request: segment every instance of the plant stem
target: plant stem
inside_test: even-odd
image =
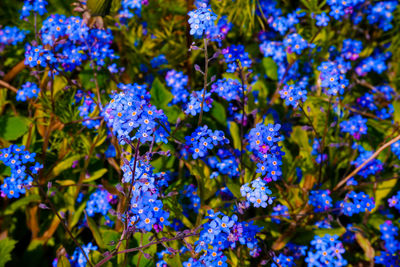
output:
[[[334,191],[338,189],[350,179],[354,176],[365,166],[371,161],[377,157],[384,149],[396,142],[400,140],[400,135],[398,135],[398,136],[394,138],[380,147],[378,150],[365,161],[360,165],[352,172],[337,184],[333,190]]]
[[[204,49],[205,61],[204,80],[204,86],[202,95],[201,110],[199,117],[198,124],[199,127],[202,121],[203,111],[204,107],[205,97],[207,87],[207,83],[208,65],[208,56],[207,45],[208,43],[207,38],[204,37],[203,39],[204,43]]]

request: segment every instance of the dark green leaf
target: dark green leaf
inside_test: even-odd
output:
[[[1,116],[0,119],[0,138],[2,138],[8,141],[12,141],[17,139],[23,135],[28,131],[28,124],[27,120],[22,117],[17,117]]]
[[[9,238],[5,238],[5,239],[0,240],[0,267],[6,266],[5,265],[6,263],[11,260],[11,253],[14,248],[17,241],[13,240]]]

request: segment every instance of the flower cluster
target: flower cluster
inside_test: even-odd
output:
[[[370,212],[375,208],[375,204],[373,198],[371,198],[366,194],[362,192],[358,193],[351,191],[346,196],[344,201],[339,204],[343,212],[346,216],[352,216],[353,214],[357,214],[363,212],[369,211]]]
[[[398,227],[394,226],[392,222],[388,220],[384,222],[384,223],[380,225],[381,238],[384,242],[384,247],[386,251],[385,252],[381,251],[381,255],[375,257],[375,262],[382,265],[387,266],[398,266],[400,263],[400,259],[398,255],[400,248],[400,242],[396,238],[398,235]]]
[[[308,266],[346,266],[347,262],[342,255],[345,251],[342,242],[339,241],[337,235],[331,235],[327,234],[323,237],[315,236],[311,242],[311,246],[309,252],[308,250],[307,256],[305,260]]]
[[[387,70],[387,66],[386,61],[390,58],[391,54],[389,51],[385,53],[380,53],[379,50],[375,50],[373,54],[370,56],[362,60],[356,68],[356,72],[361,76],[364,76],[370,72],[373,71],[379,74],[381,74],[385,71]]]
[[[340,123],[341,131],[344,132],[350,133],[356,140],[359,140],[361,136],[367,134],[367,129],[368,129],[366,124],[367,120],[360,115],[355,115],[351,117],[347,121],[343,121]]]
[[[197,213],[199,211],[200,207],[200,198],[198,194],[197,193],[197,188],[192,184],[184,186],[184,187],[181,193],[181,198],[182,206],[183,208],[185,213],[187,214],[185,211],[191,211],[191,210]],[[187,204],[182,200],[186,197],[189,201],[189,203]]]
[[[46,7],[48,4],[49,3],[45,0],[25,0],[24,3],[23,7],[22,7],[20,19],[24,19],[30,16],[30,13],[33,12],[37,13],[42,16],[43,15],[46,13],[47,13]]]
[[[153,173],[151,166],[141,161],[136,161],[136,167],[135,164],[135,159],[131,159],[128,166],[126,163],[122,168],[123,172],[124,170],[123,183],[132,182],[132,176],[134,179],[132,186],[132,195],[129,212],[127,218],[129,227],[134,225],[138,228],[147,231],[155,230],[158,231],[162,230],[164,225],[169,225],[169,213],[163,209],[163,203],[158,197],[161,186],[156,181],[160,179],[165,182],[162,176],[159,176]]]
[[[295,265],[295,263],[292,256],[287,256],[282,253],[278,255],[280,256],[275,256],[271,265],[271,267],[275,267],[284,266],[290,267]]]
[[[204,32],[206,32],[212,28],[217,17],[210,7],[207,7],[207,5],[203,5],[203,6],[198,8],[198,9],[191,11],[188,14],[189,18],[188,22],[190,26],[190,34],[200,38],[201,37],[203,36]]]
[[[228,65],[228,70],[226,71],[232,73],[235,72],[239,67],[243,68],[247,68],[251,67],[251,60],[250,60],[248,52],[247,51],[246,53],[243,45],[232,45],[222,50],[222,53],[224,57],[225,61]]]
[[[16,27],[13,27],[7,26],[5,27],[0,29],[0,45],[15,45],[20,42],[22,42],[25,38],[29,31],[23,30],[21,30]]]
[[[262,175],[262,176],[266,175],[266,181],[275,181],[279,179],[282,174],[281,169],[283,152],[278,144],[278,142],[283,140],[283,136],[279,135],[280,124],[273,125],[271,124],[266,125],[258,123],[255,128],[251,129],[248,135],[248,141],[250,150],[254,153],[255,159],[258,163],[256,172]]]
[[[72,255],[69,260],[70,260],[71,266],[76,267],[85,267],[87,263],[87,261],[84,255],[80,249],[81,248],[77,247]],[[87,256],[88,254],[89,256],[89,252],[98,250],[98,247],[89,242],[87,245],[83,245],[82,248]]]
[[[349,39],[345,39],[344,41],[343,39],[342,53],[345,59],[351,60],[353,61],[357,59],[362,50],[363,46],[361,41]]]
[[[297,83],[286,85],[283,88],[279,93],[280,93],[280,97],[284,100],[285,100],[285,104],[289,106],[297,107],[299,103],[304,103],[304,102],[307,98],[307,92],[306,87],[308,86],[308,82],[306,76],[305,78]]]
[[[219,145],[228,144],[229,140],[225,136],[223,132],[218,130],[212,131],[210,128],[209,130],[207,125],[202,127],[198,127],[190,136],[186,136],[185,139],[186,141],[182,152],[185,156],[189,154],[192,155],[193,159],[202,158],[208,155],[208,151]]]
[[[302,38],[302,36],[296,33],[294,33],[289,35],[284,39],[283,44],[290,54],[291,53],[295,53],[298,55],[300,55],[304,49],[308,48],[309,45],[308,45],[307,41]]]
[[[17,101],[25,101],[28,99],[36,98],[38,95],[40,91],[40,89],[37,85],[37,84],[29,82],[26,82],[22,87],[20,90],[18,90],[16,98]]]
[[[80,90],[78,90],[75,96],[75,101],[78,102],[82,101],[82,105],[78,107],[79,113],[79,114],[83,119],[83,120],[82,124],[88,128],[89,129],[93,129],[93,128],[97,129],[100,125],[100,120],[93,120],[90,115],[96,110],[97,105],[94,101],[95,97],[94,93],[90,92],[89,92],[84,95],[84,93]]]
[[[203,224],[203,229],[200,233],[199,240],[195,242],[195,252],[199,253],[203,252],[198,260],[191,258],[186,262],[182,264],[185,266],[228,266],[226,262],[227,258],[223,253],[223,250],[236,247],[238,243],[246,246],[253,251],[257,251],[257,243],[256,234],[262,229],[251,222],[239,222],[237,215],[228,216],[220,212],[214,213],[211,209],[207,215],[208,221]]]
[[[383,170],[383,164],[380,160],[375,158],[367,163],[358,173],[358,175],[363,176],[361,177],[366,178],[370,175],[373,175]],[[364,162],[372,156],[373,152],[374,151],[369,151],[365,149],[361,146],[354,144],[352,148],[354,149],[358,149],[359,153],[360,153],[356,160],[355,160],[350,163],[356,167],[357,167],[364,163]]]
[[[215,25],[207,29],[206,31],[207,39],[208,37],[211,41],[215,41],[219,43],[218,44],[220,47],[222,44],[222,40],[224,40],[232,27],[232,23],[228,22],[227,18],[224,16],[220,18],[219,17],[218,23]]]
[[[114,199],[114,196],[103,189],[98,189],[93,193],[91,194],[88,201],[85,209],[87,213],[89,216],[93,216],[97,213],[99,213],[105,216],[111,208],[110,202]]]
[[[189,94],[186,88],[188,83],[188,77],[181,72],[177,72],[176,70],[171,70],[169,71],[168,71],[165,77],[166,83],[172,89],[171,92],[173,96],[173,99],[171,100],[171,104],[185,103],[187,98]]]
[[[345,76],[345,68],[340,69],[336,63],[331,61],[326,61],[328,62],[324,62],[317,68],[320,72],[321,87],[325,88],[327,96],[335,96],[339,93],[341,96],[344,92],[344,90],[349,83],[348,79]]]
[[[267,187],[265,182],[262,179],[258,178],[251,182],[251,186],[247,183],[241,186],[240,191],[242,196],[246,198],[248,202],[252,203],[254,207],[259,207],[266,208],[267,206],[272,204],[273,200],[273,198],[269,196],[272,194],[272,191]]]
[[[273,211],[271,214],[271,216],[273,216],[271,220],[275,223],[279,224],[281,221],[280,217],[286,218],[288,219],[290,218],[289,214],[289,210],[287,206],[279,204],[274,207],[273,206]]]
[[[200,90],[198,91],[193,91],[190,95],[190,100],[188,104],[187,103],[186,108],[184,112],[193,116],[200,113],[203,105],[203,112],[207,112],[212,108],[212,104],[213,100],[211,97],[211,93],[206,91],[204,96],[204,90]]]
[[[7,196],[9,198],[19,198],[21,194],[25,194],[27,188],[32,187],[33,179],[31,175],[38,174],[39,170],[44,166],[37,162],[32,166],[27,166],[31,163],[35,162],[36,153],[31,153],[25,150],[25,146],[12,145],[7,148],[0,149],[0,161],[11,169],[11,176],[4,179],[1,188],[1,196],[3,197]]]
[[[315,191],[310,191],[310,194],[308,204],[314,206],[316,212],[321,212],[326,211],[332,207],[332,199],[330,196],[330,191],[328,190],[317,190]]]
[[[237,80],[228,78],[228,79],[224,78],[219,80],[212,85],[212,89],[211,92],[216,92],[219,96],[228,101],[231,101],[240,99],[242,87],[241,83]]]
[[[141,143],[152,141],[154,137],[156,142],[163,142],[167,143],[167,139],[169,126],[167,119],[162,110],[158,110],[149,103],[150,96],[146,90],[146,85],[130,84],[126,85],[118,85],[125,92],[121,92],[112,96],[110,103],[104,108],[104,117],[107,124],[117,136],[121,144],[123,144],[128,140],[132,141],[139,138]]]
[[[133,17],[135,14],[140,15],[140,14],[142,7],[142,1],[140,0],[123,0],[121,3],[121,8],[118,13],[121,19],[125,20]],[[132,13],[132,9],[134,12],[136,13]]]
[[[25,64],[31,67],[40,66],[44,67],[47,65],[55,69],[63,68],[67,71],[71,71],[88,59],[92,59],[98,66],[104,66],[106,60],[113,60],[119,58],[111,47],[112,39],[112,35],[110,30],[91,29],[85,24],[81,18],[77,17],[68,17],[56,14],[48,17],[43,23],[40,33],[41,40],[44,45],[28,46],[25,53]]]
[[[400,160],[400,141],[398,141],[394,143],[391,145],[391,150]]]
[[[387,31],[393,28],[393,26],[391,23],[392,19],[393,21],[393,16],[392,12],[396,9],[398,2],[396,1],[381,1],[383,2],[378,2],[369,6],[367,19],[370,24],[378,24],[378,27],[385,31]]]
[[[211,174],[210,178],[214,178],[218,176],[220,174],[227,175],[231,178],[237,177],[240,173],[239,172],[238,163],[236,159],[237,154],[232,154],[231,152],[224,149],[219,149],[217,153],[218,157],[212,156],[207,158],[209,166],[213,169],[217,169],[217,171],[215,171]]]

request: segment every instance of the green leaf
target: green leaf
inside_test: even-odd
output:
[[[93,263],[97,263],[101,261],[103,257],[103,255],[98,251],[93,250],[91,251],[90,251],[89,255],[88,255],[91,262]],[[107,262],[103,265],[102,266],[108,267],[112,267],[112,263],[109,261]]]
[[[103,238],[104,243],[107,249],[110,250],[114,249],[117,244],[119,241],[121,234],[114,230],[108,229],[100,229],[101,234]]]
[[[273,59],[269,57],[266,57],[262,59],[262,63],[264,67],[266,74],[269,78],[276,81],[277,79],[278,81],[278,75],[277,71],[278,69],[277,65]]]
[[[394,116],[393,114],[394,120],[395,122],[400,123],[400,101],[393,101],[393,104],[392,102],[394,109]]]
[[[241,148],[241,143],[239,126],[234,122],[229,122],[229,128],[231,136],[233,140],[233,144],[234,148],[239,149]]]
[[[214,101],[212,105],[213,105],[211,111],[212,118],[216,120],[216,121],[224,126],[225,129],[227,125],[227,124],[225,107],[220,103],[215,101]]]
[[[58,163],[52,170],[47,179],[49,180],[61,174],[61,172],[62,172],[67,169],[70,169],[74,161],[80,160],[79,159],[83,156],[78,155],[74,155]]]
[[[97,244],[100,248],[105,248],[105,244],[104,244],[102,236],[95,222],[92,218],[88,216],[86,212],[85,213],[85,214],[89,228],[90,229],[95,240]]]
[[[17,139],[23,135],[28,131],[28,120],[22,117],[18,117],[2,116],[0,118],[0,138],[2,138],[8,141],[12,141]]]
[[[163,109],[167,107],[168,107],[168,103],[173,99],[173,95],[169,92],[161,81],[157,78],[153,81],[153,83],[150,91],[151,97],[151,103],[157,107],[157,108],[161,108]]]
[[[14,248],[17,241],[11,239],[7,237],[7,238],[0,240],[0,267],[2,267],[13,258],[11,258],[11,253]]]
[[[70,263],[68,259],[66,258],[68,257],[62,256],[58,258],[57,267],[70,267]]]
[[[375,255],[375,252],[372,246],[371,245],[370,241],[359,232],[356,232],[355,234],[357,242],[364,251],[365,252],[365,256],[370,260],[373,260]]]
[[[38,195],[30,195],[19,199],[8,206],[4,212],[4,215],[10,215],[14,213],[17,209],[25,207],[29,204],[33,202],[40,202],[41,200],[40,196]]]
[[[90,11],[92,16],[104,16],[109,14],[112,2],[112,0],[88,0],[87,3],[88,10]]]
[[[90,178],[83,180],[84,183],[88,183],[96,180],[102,177],[103,177],[104,174],[107,173],[108,170],[106,168],[102,168],[104,169],[101,169],[93,173],[90,177]]]
[[[242,197],[240,191],[240,185],[236,184],[233,179],[228,178],[227,180],[226,178],[226,185],[228,188],[236,198],[240,198]]]
[[[397,179],[391,179],[382,182],[378,184],[378,186],[375,192],[375,206],[374,210],[378,208],[382,203],[383,205],[383,201],[389,194],[393,189],[395,186],[397,182]]]
[[[344,234],[346,231],[346,230],[343,226],[342,228],[324,229],[315,229],[314,231],[315,235],[322,236],[324,236],[326,234],[332,235],[336,235],[340,236]]]

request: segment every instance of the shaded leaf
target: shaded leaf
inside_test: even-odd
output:
[[[17,241],[11,239],[7,237],[7,238],[0,240],[0,267],[3,267],[8,262],[12,259],[11,254],[17,242]]]

